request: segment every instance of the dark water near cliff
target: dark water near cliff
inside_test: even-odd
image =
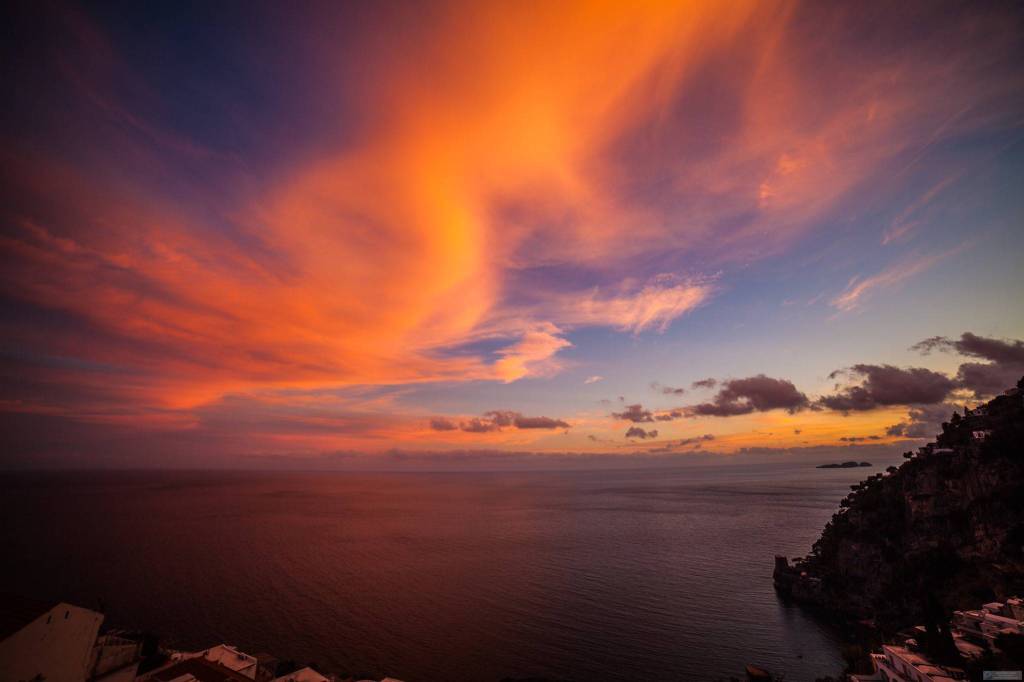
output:
[[[841,671],[838,647],[826,626],[779,602],[770,585],[773,553],[804,554],[850,484],[874,470],[817,470],[805,463],[620,472],[379,474],[169,472],[143,473],[10,474],[0,477],[0,575],[6,590],[94,605],[101,599],[111,623],[159,631],[179,645],[200,647],[221,641],[350,673],[389,674],[407,680],[495,680],[509,676],[541,676],[580,680],[711,680],[740,674],[746,662],[757,662],[795,682]]]

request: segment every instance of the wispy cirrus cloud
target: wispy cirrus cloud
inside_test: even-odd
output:
[[[502,381],[509,382],[529,376],[541,376],[551,374],[560,370],[560,365],[554,358],[557,352],[573,345],[560,335],[562,331],[550,323],[526,332],[517,343],[497,351],[501,358],[493,364],[495,376]]]
[[[945,190],[960,178],[961,173],[957,172],[942,179],[933,185],[918,198],[902,210],[893,220],[883,233],[881,244],[886,245],[906,240],[911,232],[918,227],[923,219],[921,215]]]
[[[962,251],[965,246],[963,245],[947,251],[910,258],[896,263],[869,277],[856,276],[850,280],[845,290],[831,300],[830,305],[842,313],[850,312],[859,308],[867,298],[874,295],[875,291],[895,286],[911,278]]]
[[[573,297],[564,301],[564,307],[556,316],[566,323],[579,326],[608,326],[635,333],[653,329],[663,332],[673,321],[707,301],[713,293],[713,287],[710,283],[696,282],[674,283],[663,276],[633,293],[605,293],[595,289],[583,296]]]

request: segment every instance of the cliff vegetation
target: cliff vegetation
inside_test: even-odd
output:
[[[945,632],[951,612],[1024,592],[1024,378],[1015,388],[963,414],[954,413],[933,442],[905,455],[906,462],[854,485],[808,555],[790,562],[777,556],[774,581],[778,590],[798,601],[888,633],[923,623],[937,640],[951,641]]]

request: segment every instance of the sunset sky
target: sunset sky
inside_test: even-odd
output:
[[[283,463],[480,460],[518,453],[636,457],[893,450],[915,448],[953,409],[1011,387],[1024,373],[1024,5],[1018,3],[546,2],[330,3],[25,3],[5,9],[2,204],[0,466],[226,466]]]

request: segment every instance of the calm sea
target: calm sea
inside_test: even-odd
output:
[[[804,555],[850,484],[874,470],[818,470],[808,463],[690,467],[670,470],[515,473],[286,473],[146,472],[3,475],[0,479],[0,575],[6,590],[103,607],[111,624],[155,631],[177,646],[198,648],[222,641],[350,674],[391,675],[406,680],[496,681],[505,678],[541,677],[574,680],[713,680],[741,675],[746,662],[760,664],[794,682],[841,672],[836,635],[824,624],[779,601],[770,584],[773,554]]]

